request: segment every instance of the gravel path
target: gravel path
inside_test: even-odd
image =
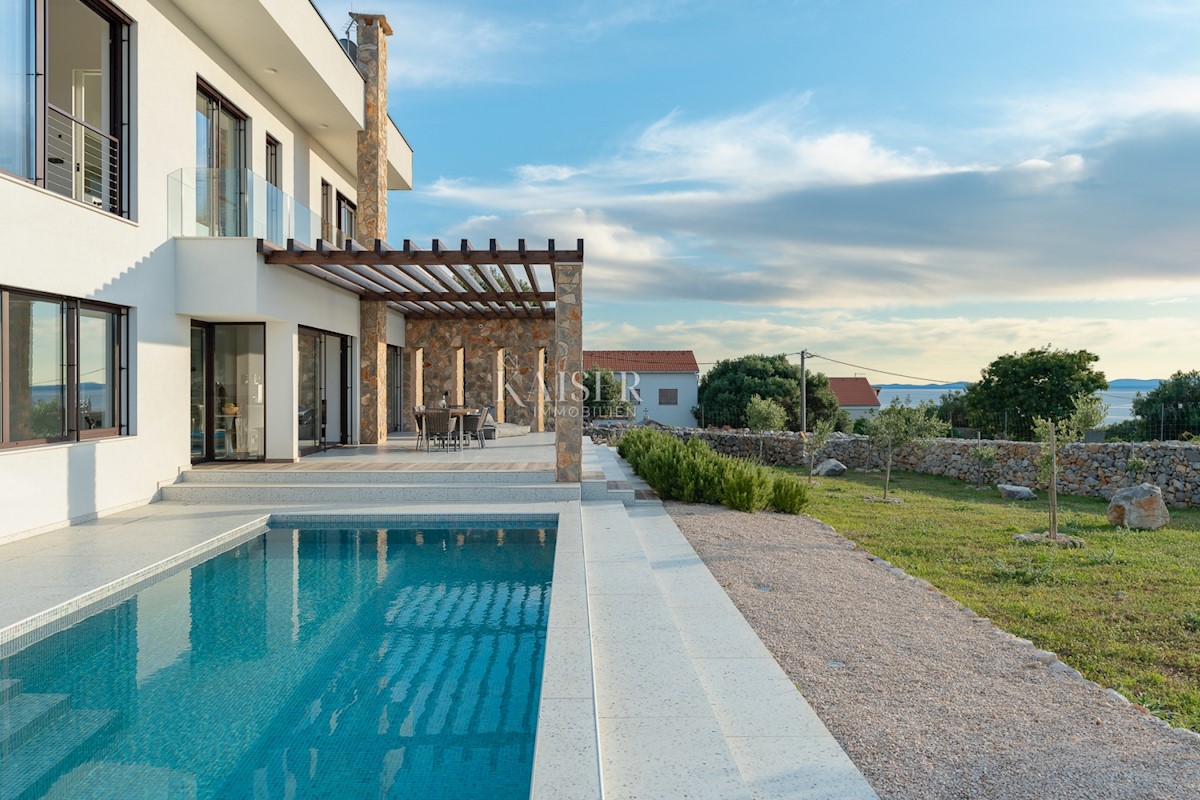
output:
[[[882,798],[987,798],[991,800],[1067,798],[1200,798],[1200,738],[1177,732],[1056,665],[1042,664],[1051,657],[978,618],[926,584],[895,574],[815,519],[766,513],[748,515],[721,508],[666,502],[670,515],[771,651]]]

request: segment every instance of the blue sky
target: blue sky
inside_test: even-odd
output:
[[[639,2],[317,2],[333,28],[343,31],[348,10],[385,13],[394,30],[389,56],[391,113],[415,149],[415,190],[391,196],[389,239],[587,240],[585,341],[587,348],[694,349],[702,363],[751,352],[812,352],[867,367],[936,380],[973,379],[996,355],[1046,344],[1095,351],[1108,377],[1161,377],[1200,363],[1200,2],[902,2],[643,0]],[[814,361],[819,370],[891,382],[885,374]]]

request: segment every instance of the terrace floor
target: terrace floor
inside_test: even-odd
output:
[[[416,436],[411,433],[391,433],[387,441],[378,445],[361,445],[339,446],[301,458],[298,462],[218,461],[197,465],[194,469],[203,470],[293,471],[300,472],[325,471],[381,471],[402,470],[417,471],[472,470],[520,471],[553,470],[555,461],[553,431],[501,437],[487,442],[483,449],[473,442],[460,449],[416,449]]]

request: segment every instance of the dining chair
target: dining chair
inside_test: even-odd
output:
[[[417,450],[421,449],[422,442],[426,440],[426,449],[428,449],[427,441],[425,437],[424,421],[425,405],[413,405],[413,412],[415,421],[417,438],[415,449]]]
[[[440,441],[443,448],[447,446],[450,439],[452,424],[450,411],[446,409],[435,409],[425,411],[424,430],[428,449],[430,439],[436,439]]]
[[[464,416],[462,420],[462,435],[464,443],[473,437],[478,441],[480,448],[484,448],[484,437],[483,432],[484,422],[486,418],[486,409],[480,409],[477,413]]]

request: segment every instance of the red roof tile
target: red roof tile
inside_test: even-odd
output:
[[[613,371],[650,372],[675,372],[698,373],[699,367],[692,350],[584,350],[583,355],[583,366],[585,370],[597,367]]]
[[[855,406],[880,407],[876,391],[864,377],[829,377],[830,387],[836,396],[840,406]]]

